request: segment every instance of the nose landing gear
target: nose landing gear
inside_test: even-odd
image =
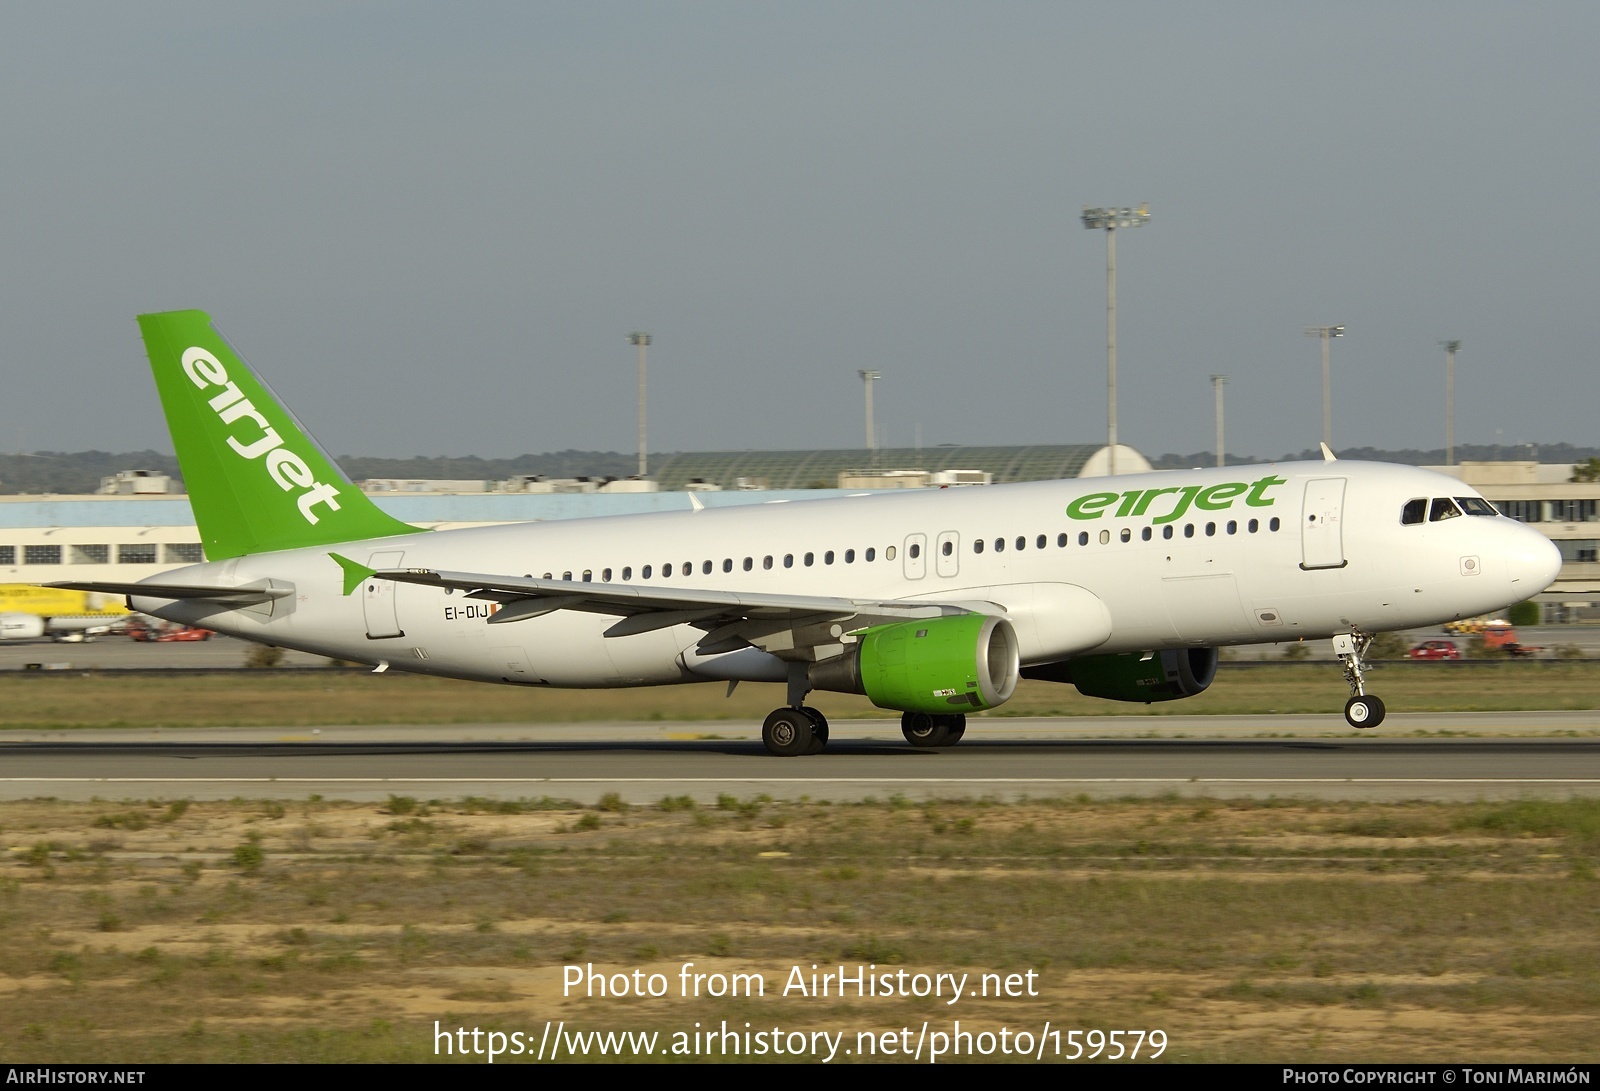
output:
[[[1364,681],[1364,669],[1363,657],[1372,640],[1372,635],[1352,626],[1350,633],[1335,635],[1332,639],[1334,652],[1342,664],[1345,678],[1350,687],[1352,695],[1345,705],[1344,716],[1351,726],[1360,729],[1373,728],[1382,723],[1386,712],[1384,704],[1378,697],[1366,693]]]

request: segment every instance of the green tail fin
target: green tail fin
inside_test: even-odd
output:
[[[418,529],[387,515],[352,484],[211,324],[209,316],[197,310],[141,315],[138,320],[207,558],[215,561],[247,554],[412,533]]]

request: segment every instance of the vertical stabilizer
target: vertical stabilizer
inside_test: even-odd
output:
[[[140,315],[138,320],[207,558],[215,561],[248,554],[413,533],[418,529],[385,514],[345,476],[212,325],[209,316],[199,310]]]

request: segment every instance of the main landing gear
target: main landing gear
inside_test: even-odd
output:
[[[829,727],[825,716],[816,708],[803,705],[803,701],[810,689],[808,674],[804,663],[790,663],[788,674],[788,689],[789,705],[773,711],[764,722],[762,732],[763,744],[772,755],[788,757],[820,753],[828,741]]]
[[[965,714],[942,715],[917,712],[904,712],[902,716],[901,723],[903,735],[912,746],[920,748],[932,748],[954,745],[963,737],[966,726]]]
[[[819,710],[807,705],[798,708],[786,707],[775,710],[765,720],[762,731],[763,743],[768,751],[777,756],[795,756],[820,753],[827,743],[829,730],[827,720]]]
[[[1365,692],[1363,657],[1372,640],[1372,636],[1353,626],[1350,633],[1337,635],[1332,638],[1333,648],[1343,667],[1345,678],[1350,687],[1352,695],[1345,705],[1344,714],[1348,723],[1357,729],[1373,728],[1383,722],[1386,709],[1381,699]]]

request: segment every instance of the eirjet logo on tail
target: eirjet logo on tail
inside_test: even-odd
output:
[[[237,432],[227,437],[228,446],[241,457],[248,460],[262,459],[270,479],[283,491],[302,490],[297,499],[298,510],[308,523],[315,525],[321,517],[311,509],[321,502],[332,511],[340,510],[337,486],[318,481],[303,459],[284,445],[281,437],[264,415],[228,376],[225,366],[207,350],[195,346],[184,350],[181,359],[183,370],[194,385],[201,390],[220,387],[222,392],[209,398],[207,403],[223,424],[232,425],[244,418],[252,421],[262,430],[260,435],[243,444]]]

